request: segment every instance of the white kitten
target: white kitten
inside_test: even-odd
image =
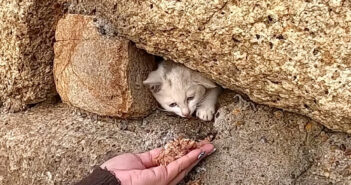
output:
[[[147,79],[143,83],[148,86],[156,99],[164,109],[170,112],[173,112],[182,117],[190,117],[196,109],[196,114],[200,119],[208,121],[213,119],[215,111],[215,106],[218,96],[222,89],[208,79],[200,75],[200,73],[193,71],[179,64],[168,61],[164,61],[159,64],[158,69],[150,73]]]

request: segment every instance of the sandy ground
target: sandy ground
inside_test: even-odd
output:
[[[203,122],[197,119],[184,119],[169,113],[156,110],[150,115],[142,119],[124,120],[96,116],[70,107],[57,101],[51,101],[39,104],[24,112],[0,115],[0,184],[12,185],[23,184],[72,184],[86,175],[97,165],[115,155],[125,152],[140,152],[164,145],[167,141],[180,136],[196,139],[201,139],[211,134],[216,136],[214,143],[218,150],[214,155],[208,158],[190,173],[185,182],[199,180],[204,184],[351,184],[351,144],[349,135],[331,132],[305,117],[275,109],[250,103],[231,93],[226,93],[220,100],[220,107],[214,122]]]

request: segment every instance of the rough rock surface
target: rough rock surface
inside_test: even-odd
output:
[[[239,1],[220,0],[208,2],[204,0],[165,1],[157,0],[133,1],[128,0],[100,1],[91,0],[89,1],[71,1],[70,11],[82,13],[97,14],[110,22],[116,29],[118,33],[135,42],[137,46],[145,49],[150,53],[166,57],[206,74],[228,88],[244,92],[255,102],[281,108],[306,115],[323,124],[331,129],[351,133],[351,65],[350,61],[351,51],[350,23],[351,19],[350,1],[332,0],[321,0],[317,1],[303,0]]]
[[[214,142],[218,151],[202,162],[184,181],[201,181],[204,185],[223,184],[266,184],[272,185],[276,184],[327,185],[333,184],[342,185],[350,185],[350,156],[348,152],[351,148],[350,136],[340,133],[329,132],[304,117],[263,106],[256,107],[246,103],[239,103],[231,94],[227,94],[219,100],[222,105],[214,125],[210,122],[203,122],[197,119],[184,119],[172,114],[157,111],[144,119],[130,120],[121,120],[96,116],[73,109],[62,103],[52,104],[41,104],[21,113],[0,115],[0,184],[12,185],[27,184],[45,185],[56,184],[71,184],[86,175],[96,165],[115,155],[124,152],[141,152],[164,144],[174,138],[180,136],[198,139],[203,139],[209,134],[217,134]]]
[[[67,15],[58,22],[56,34],[54,72],[56,87],[63,101],[69,104],[82,109],[105,116],[132,117],[138,117],[148,115],[157,104],[147,88],[142,83],[155,66],[154,56],[148,54],[144,51],[136,48],[134,44],[127,40],[114,37],[112,38],[102,34],[105,32],[95,26],[96,19],[91,16],[75,15]]]
[[[0,0],[0,107],[3,106],[3,111],[16,111],[23,110],[28,104],[32,104],[40,102],[53,95],[56,94],[52,72],[52,63],[54,54],[53,47],[55,29],[57,21],[62,14],[62,7],[54,0],[43,1],[35,0]]]
[[[42,185],[65,184],[72,184],[82,178],[97,165],[118,154],[125,152],[140,152],[157,147],[161,146],[172,139],[179,136],[195,138],[204,138],[211,130],[212,124],[205,123],[195,119],[190,120],[182,119],[177,116],[156,112],[145,119],[133,120],[120,120],[116,119],[99,117],[69,108],[66,104],[58,103],[60,104],[42,104],[26,111],[14,114],[7,114],[0,115],[0,184],[9,185],[18,185],[29,184]]]
[[[313,160],[313,151],[316,146],[313,139],[321,132],[322,127],[307,118],[278,110],[273,110],[265,106],[257,106],[250,102],[245,101],[239,95],[234,99],[237,103],[222,107],[217,113],[214,128],[218,133],[214,143],[218,150],[217,155],[213,157],[205,164],[206,172],[204,176],[204,183],[209,184],[294,184],[297,178],[309,168]],[[219,175],[223,174],[221,179],[213,178],[213,175]]]
[[[300,177],[297,183],[302,185],[306,184],[321,185],[337,184],[338,185],[351,185],[351,136],[337,133],[328,133],[322,132],[317,138],[316,136],[316,140],[321,146],[315,152],[314,161],[309,170]]]

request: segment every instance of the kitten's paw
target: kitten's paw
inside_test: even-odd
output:
[[[196,116],[202,120],[206,121],[210,121],[212,120],[215,113],[215,108],[213,107],[200,107],[197,109]]]

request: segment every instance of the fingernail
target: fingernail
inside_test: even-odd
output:
[[[200,159],[205,156],[206,152],[201,152],[198,157],[198,159]]]
[[[214,154],[212,153],[216,152],[217,149],[215,147],[210,154]]]

